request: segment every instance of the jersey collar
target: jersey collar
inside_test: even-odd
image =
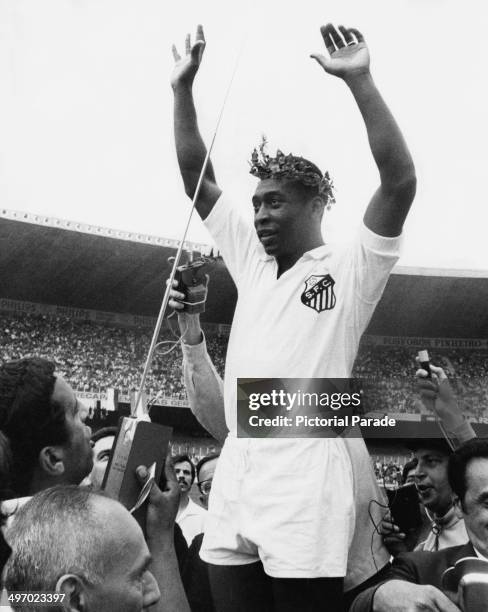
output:
[[[330,245],[325,244],[304,253],[298,261],[311,259],[316,260],[320,260],[324,258],[329,255],[330,251]],[[265,251],[261,243],[258,243],[258,252],[259,258],[263,261],[272,261],[275,259],[273,255],[268,255]]]

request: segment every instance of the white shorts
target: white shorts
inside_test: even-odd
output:
[[[267,574],[273,577],[291,578],[343,577],[346,573],[348,551],[354,529],[353,477],[351,463],[343,439],[239,439],[229,435],[224,445],[213,480],[201,554],[203,561],[218,565],[242,565],[261,561]]]

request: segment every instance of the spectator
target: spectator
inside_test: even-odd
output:
[[[60,593],[65,596],[64,604],[69,611],[78,610],[104,612],[138,612],[153,606],[153,611],[170,610],[177,612],[188,612],[189,608],[183,593],[172,543],[172,529],[178,501],[178,489],[168,463],[166,471],[169,491],[162,493],[154,484],[150,494],[147,518],[147,546],[140,528],[128,511],[119,503],[106,497],[76,486],[57,486],[37,494],[18,511],[8,534],[13,551],[6,568],[6,586],[9,591],[47,591]],[[147,470],[141,468],[138,473],[144,479],[147,475]],[[164,601],[156,606],[160,598],[160,589],[164,594]],[[33,605],[30,610],[41,610]]]
[[[105,427],[92,434],[91,439],[93,445],[93,468],[90,474],[84,482],[89,485],[95,490],[100,490],[102,487],[103,480],[114,441],[117,431],[117,427],[116,426]]]
[[[382,521],[381,530],[384,536],[384,542],[391,554],[395,555],[412,549],[428,551],[436,551],[447,547],[465,543],[468,538],[463,521],[455,510],[453,493],[448,481],[447,465],[451,451],[445,439],[415,439],[408,442],[409,448],[413,450],[417,465],[415,472],[415,481],[419,496],[429,520],[428,531],[421,538],[418,530],[413,530],[407,534],[401,532],[388,514]]]
[[[204,508],[208,508],[208,499],[218,459],[221,453],[212,453],[200,459],[196,467],[197,482],[200,493],[200,501]]]
[[[12,489],[17,496],[27,496],[56,484],[79,484],[91,470],[93,465],[92,450],[90,440],[91,429],[83,424],[86,412],[68,383],[56,373],[54,364],[44,359],[33,357],[1,364],[0,369],[0,428],[9,439],[12,455]]]
[[[50,488],[36,495],[17,512],[15,520],[7,535],[14,551],[6,569],[6,586],[8,591],[49,591],[65,595],[64,604],[69,611],[77,609],[107,611],[141,610],[156,603],[160,597],[159,588],[149,568],[151,558],[141,531],[136,522],[122,505],[106,497],[99,496],[85,489],[74,486]]]
[[[456,506],[463,518],[470,540],[465,544],[446,548],[437,552],[416,552],[399,555],[395,560],[386,581],[366,590],[355,599],[350,612],[398,612],[406,610],[441,610],[445,612],[459,612],[459,608],[450,601],[442,591],[442,577],[445,570],[453,565],[459,560],[466,557],[476,557],[488,560],[488,543],[486,498],[488,490],[488,441],[475,439],[465,443],[454,453],[450,455],[448,468],[449,484],[456,496]]]
[[[182,530],[189,547],[195,536],[204,531],[204,521],[206,510],[194,502],[190,497],[190,493],[192,485],[195,479],[195,467],[188,455],[184,454],[175,456],[172,461],[175,473],[180,489],[180,502],[176,520]]]

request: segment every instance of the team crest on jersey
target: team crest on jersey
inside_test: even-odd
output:
[[[302,303],[318,312],[320,312],[333,309],[336,303],[336,297],[334,291],[335,280],[328,274],[326,275],[311,275],[305,282],[305,289],[301,295],[301,299]]]

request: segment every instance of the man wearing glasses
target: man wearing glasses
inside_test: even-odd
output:
[[[210,493],[212,482],[218,459],[220,453],[211,453],[211,454],[204,456],[198,463],[196,467],[197,479],[198,486],[200,493],[199,501],[200,501],[204,508],[208,509],[208,498]]]

